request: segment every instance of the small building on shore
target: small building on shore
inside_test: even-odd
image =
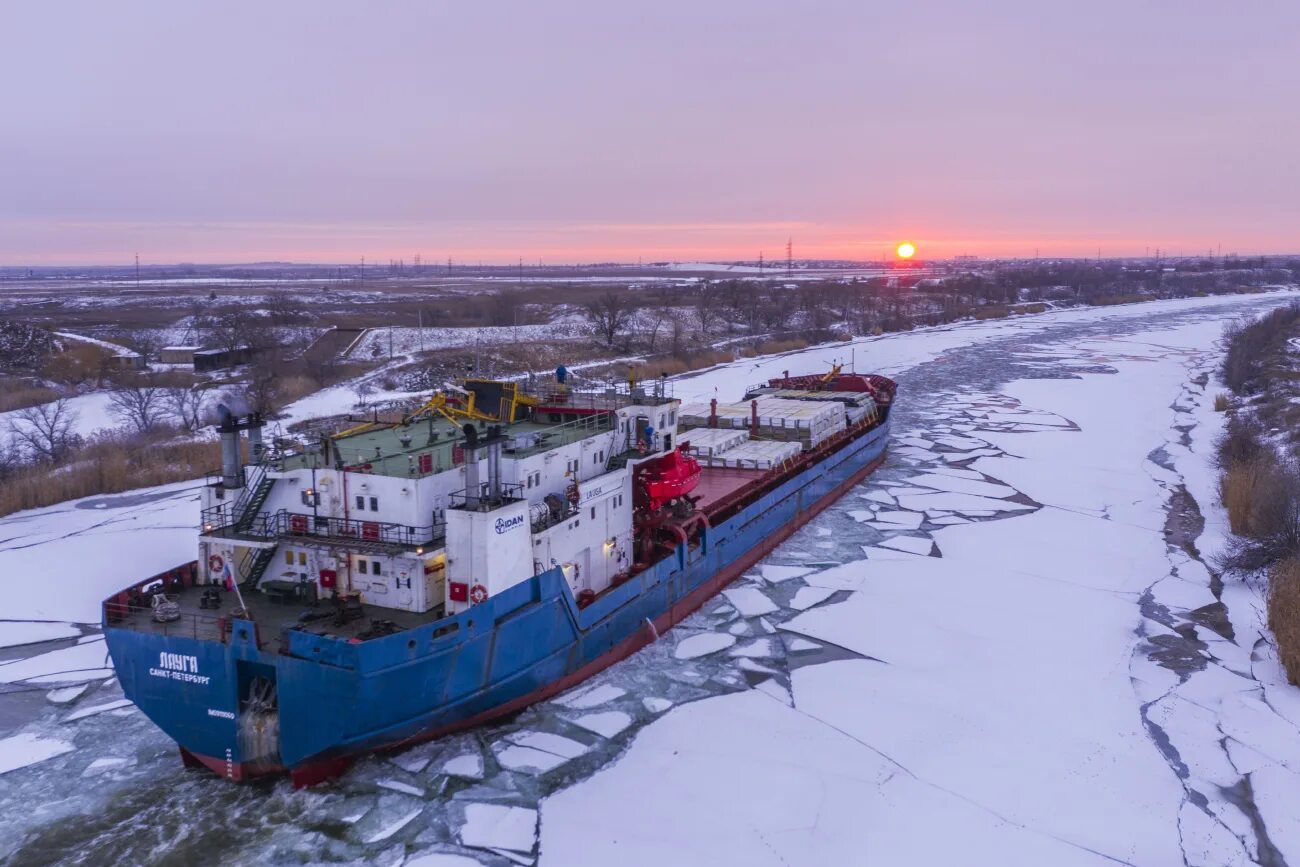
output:
[[[195,354],[199,348],[195,346],[166,346],[159,351],[159,361],[164,364],[193,364]]]

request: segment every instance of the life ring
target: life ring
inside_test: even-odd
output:
[[[472,604],[478,604],[484,602],[488,597],[488,591],[482,584],[474,584],[470,590],[469,597]]]
[[[209,569],[211,573],[220,573],[224,565],[224,560],[220,555],[215,553],[209,556],[208,563]]]

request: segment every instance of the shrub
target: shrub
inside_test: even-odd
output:
[[[1224,473],[1220,483],[1221,500],[1228,514],[1230,527],[1233,533],[1242,536],[1253,536],[1252,518],[1257,490],[1267,470],[1266,462],[1257,460],[1233,462]]]
[[[1263,389],[1267,384],[1267,376],[1264,366],[1266,359],[1300,321],[1300,303],[1277,309],[1249,323],[1231,325],[1225,331],[1226,350],[1220,371],[1223,380],[1235,394],[1247,394]]]
[[[1264,432],[1262,424],[1252,415],[1236,414],[1230,417],[1223,433],[1216,442],[1217,466],[1226,470],[1234,465],[1254,462],[1271,453],[1264,440]]]
[[[1270,571],[1267,605],[1268,613],[1268,624],[1275,637],[1279,657],[1291,684],[1300,684],[1300,559],[1292,557],[1276,564]]]
[[[157,442],[141,437],[104,437],[76,452],[72,459],[53,467],[47,464],[26,466],[15,471],[0,486],[0,515],[98,494],[107,494],[198,478],[220,464],[219,444],[214,442]]]
[[[0,412],[5,412],[22,409],[53,401],[60,397],[60,392],[53,389],[41,386],[35,386],[29,387],[17,386],[0,390]]]
[[[1300,471],[1295,466],[1283,464],[1268,454],[1255,460],[1229,465],[1221,480],[1221,497],[1229,517],[1230,528],[1235,535],[1222,559],[1222,565],[1227,569],[1253,571],[1265,568],[1285,558],[1300,556]]]
[[[1227,392],[1217,394],[1214,399],[1214,410],[1217,412],[1224,412],[1228,410],[1230,406],[1230,396]]]

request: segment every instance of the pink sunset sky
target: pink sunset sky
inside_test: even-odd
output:
[[[1139,255],[1159,247],[1170,253],[1300,252],[1300,5],[1292,0],[1058,3],[1011,0],[616,2],[441,2],[414,0],[187,3],[181,2],[4,3],[0,29],[0,265],[163,262],[427,260],[563,262],[778,258],[793,236],[796,256],[878,259],[904,238],[917,242],[922,256]]]

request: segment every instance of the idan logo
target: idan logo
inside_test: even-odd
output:
[[[495,523],[495,530],[497,534],[503,534],[515,528],[524,524],[526,518],[522,515],[517,515],[510,518],[498,518]]]

